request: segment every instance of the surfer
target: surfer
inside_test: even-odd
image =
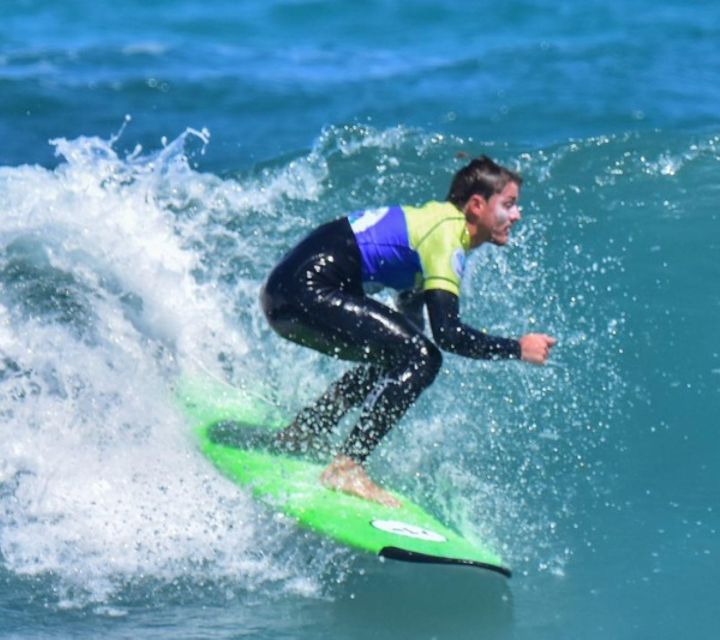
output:
[[[459,318],[459,294],[466,253],[486,242],[505,246],[513,226],[521,217],[518,201],[522,177],[482,155],[455,173],[446,202],[431,201],[419,207],[395,206],[364,210],[319,226],[283,257],[270,274],[261,293],[261,305],[271,327],[283,337],[336,358],[360,363],[335,382],[316,402],[302,410],[292,422],[275,437],[274,448],[293,453],[327,451],[327,438],[350,408],[362,406],[360,418],[323,474],[320,481],[329,488],[395,507],[398,501],[370,479],[363,466],[371,452],[436,376],[442,364],[442,350],[472,358],[487,359],[518,359],[538,365],[544,364],[556,339],[545,334],[531,333],[517,339],[492,336],[464,324]],[[395,310],[366,294],[374,288],[390,287],[398,291]],[[424,334],[423,307],[427,310],[433,341]]]

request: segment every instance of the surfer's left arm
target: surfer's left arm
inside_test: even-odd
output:
[[[397,293],[394,300],[396,308],[412,322],[422,331],[424,328],[424,322],[423,311],[424,299],[423,292],[418,290],[405,290]]]
[[[493,336],[462,323],[459,316],[459,298],[454,293],[439,289],[425,290],[425,300],[435,343],[443,350],[463,356],[478,359],[519,359],[534,364],[543,365],[547,360],[550,350],[556,343],[555,338],[545,334],[527,334],[518,339]]]
[[[493,336],[464,324],[459,318],[459,297],[452,293],[441,289],[426,290],[424,295],[433,336],[438,346],[443,350],[463,356],[478,359],[521,359],[521,349],[520,342],[516,339]]]

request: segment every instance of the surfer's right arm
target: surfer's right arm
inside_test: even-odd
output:
[[[555,343],[555,339],[543,334],[527,334],[518,340],[490,335],[464,324],[459,318],[459,297],[450,292],[440,289],[425,290],[424,296],[434,340],[442,350],[466,357],[478,359],[520,359],[535,364],[544,364],[549,354],[549,350]]]

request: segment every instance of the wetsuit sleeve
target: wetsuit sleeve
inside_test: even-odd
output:
[[[422,291],[414,290],[405,290],[397,293],[395,297],[395,307],[422,331],[424,328],[424,320],[423,311],[424,299]]]
[[[438,346],[443,350],[467,357],[479,359],[520,359],[521,355],[520,343],[514,339],[492,336],[461,323],[459,316],[459,297],[445,290],[434,289],[425,291],[424,295],[434,339]]]

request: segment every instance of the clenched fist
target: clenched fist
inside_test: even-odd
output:
[[[521,351],[521,359],[530,363],[538,365],[544,365],[548,357],[551,348],[556,344],[557,340],[549,335],[532,333],[522,336],[519,340]]]

